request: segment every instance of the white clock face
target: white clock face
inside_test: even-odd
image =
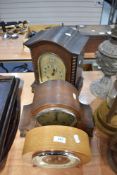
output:
[[[44,82],[48,80],[65,80],[66,76],[66,68],[63,62],[60,57],[53,53],[49,53],[47,52],[43,54],[39,57],[38,65],[39,77],[40,82]]]

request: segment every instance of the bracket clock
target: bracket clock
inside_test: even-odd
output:
[[[81,67],[82,67],[83,58],[82,53],[83,55],[83,49],[86,44],[88,40],[88,37],[82,35],[75,29],[68,27],[62,26],[58,26],[60,27],[54,27],[50,29],[43,31],[38,32],[36,35],[31,38],[26,42],[23,44],[30,48],[34,69],[35,79],[35,83],[33,84],[39,84],[44,82],[48,80],[63,80],[67,81],[76,86],[77,89],[80,89],[82,85],[82,71]]]

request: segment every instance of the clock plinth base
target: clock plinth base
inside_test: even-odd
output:
[[[31,86],[33,94],[34,93],[34,89],[38,86],[39,86],[40,83],[36,83],[35,80]]]
[[[80,123],[78,121],[77,128],[84,130],[91,138],[93,135],[94,123],[92,111],[90,106],[85,104],[80,103],[80,106],[82,115]]]

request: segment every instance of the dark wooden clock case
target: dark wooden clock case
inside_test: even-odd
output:
[[[35,80],[35,84],[39,84],[40,83],[39,79],[38,64],[38,60],[40,55],[48,52],[53,53],[59,56],[62,60],[65,65],[67,71],[66,74],[66,78],[65,80],[71,83],[76,86],[77,89],[81,88],[82,84],[82,72],[83,54],[83,49],[86,44],[88,40],[88,37],[86,36],[81,35],[77,30],[69,27],[65,27],[61,26],[62,27],[54,27],[50,29],[43,31],[38,32],[38,33],[26,42],[23,44],[30,48],[32,59],[33,64],[34,68]]]
[[[88,36],[89,38],[89,39],[85,46],[84,51],[86,53],[95,53],[97,51],[99,44],[101,44],[103,41],[108,39],[109,35],[109,34],[111,31],[111,26],[107,25],[82,25],[84,26],[79,26],[79,30],[80,34],[85,35],[83,36]]]
[[[1,171],[5,164],[7,157],[9,151],[14,140],[18,126],[19,122],[20,114],[20,108],[19,91],[19,84],[20,80],[14,77],[8,77],[0,76],[0,171]]]
[[[69,126],[78,128],[84,130],[89,136],[93,136],[94,122],[93,120],[91,108],[90,109],[89,105],[85,105],[79,102],[78,98],[79,92],[73,85],[66,81],[62,80],[49,80],[35,87],[33,100],[32,104],[26,105],[23,108],[22,116],[21,117],[19,126],[20,132],[21,137],[24,137],[27,131],[32,129],[35,127],[40,126],[44,126],[38,121],[36,116],[44,110],[50,110],[50,112],[52,108],[61,108],[66,110],[67,111],[74,113],[77,120],[77,123],[69,125]],[[58,119],[58,123],[57,124],[55,120],[48,124],[43,124],[45,125],[66,125],[67,127],[66,123],[60,122],[60,119]],[[73,95],[77,95],[75,99]]]

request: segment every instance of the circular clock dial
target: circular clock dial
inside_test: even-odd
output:
[[[79,164],[80,164],[80,159],[72,154],[70,153],[62,152],[64,151],[58,152],[53,151],[51,152],[43,152],[34,156],[32,160],[34,165],[39,167],[48,168],[64,168],[73,167]]]
[[[38,64],[39,78],[40,82],[44,82],[48,80],[54,80],[58,79],[65,80],[66,74],[66,70],[65,66],[63,62],[59,56],[53,53],[47,53],[49,52],[42,54],[39,58]]]
[[[70,126],[74,126],[77,122],[76,116],[72,113],[66,110],[67,109],[57,108],[53,109],[55,108],[51,109],[46,109],[37,114],[36,118],[39,123],[44,126],[45,125],[61,125]]]

